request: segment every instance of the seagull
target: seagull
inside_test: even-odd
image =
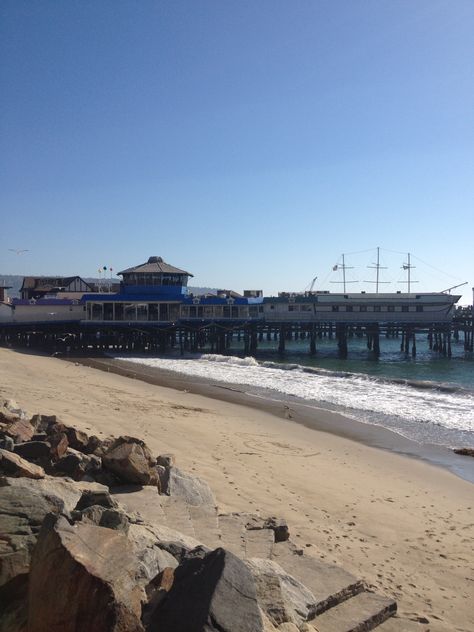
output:
[[[29,252],[29,249],[15,249],[9,248],[8,250],[12,252],[14,252],[18,255],[20,255],[26,252]]]

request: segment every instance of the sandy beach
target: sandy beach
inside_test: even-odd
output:
[[[0,396],[15,400],[30,413],[56,414],[65,421],[98,436],[128,434],[144,439],[155,453],[173,452],[180,467],[206,479],[213,489],[221,510],[258,512],[287,518],[293,540],[328,562],[335,563],[367,581],[374,589],[398,600],[400,618],[420,622],[419,630],[473,632],[472,596],[474,592],[474,485],[443,468],[353,440],[348,432],[326,432],[295,421],[290,411],[281,406],[279,411],[263,405],[250,406],[218,398],[217,388],[198,395],[182,387],[171,388],[71,362],[0,349]],[[323,428],[327,414],[321,410],[319,422]]]

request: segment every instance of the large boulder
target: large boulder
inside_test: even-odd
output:
[[[138,439],[130,437],[122,436],[112,442],[112,443],[104,453],[102,457],[102,463],[104,468],[110,471],[114,474],[122,481],[126,483],[132,483],[143,485],[158,485],[158,478],[155,469],[156,461],[152,456],[148,448],[144,442]]]
[[[311,591],[274,561],[267,559],[252,558],[244,561],[255,579],[258,599],[260,606],[273,624],[279,626],[284,623],[290,623],[298,626],[309,619],[313,618],[316,612],[317,600]]]
[[[225,549],[219,548],[202,556],[200,552],[197,556],[191,554],[175,569],[171,588],[163,601],[151,616],[150,631],[155,632],[166,630],[177,632],[263,632],[265,626],[258,605],[254,579],[248,569],[240,559]]]
[[[177,568],[178,562],[174,556],[164,548],[160,547],[158,539],[151,528],[145,525],[131,524],[128,533],[128,537],[133,547],[137,561],[137,573],[139,581],[147,584],[151,581],[166,568]]]
[[[76,632],[81,629],[90,632],[143,632],[141,621],[141,604],[145,597],[144,591],[137,585],[134,569],[136,561],[126,536],[116,531],[82,523],[71,526],[64,517],[46,516],[32,558],[28,594],[28,632]]]
[[[54,499],[56,504],[60,507],[60,513],[69,513],[75,509],[79,500],[85,491],[100,493],[104,494],[108,492],[108,488],[96,482],[80,481],[76,482],[71,479],[47,476],[43,479],[33,481],[25,478],[14,478],[4,477],[0,478],[0,495],[1,497],[3,487],[11,487],[17,489],[16,494],[20,497],[25,489],[35,492],[47,498]]]
[[[0,534],[0,588],[6,586],[20,576],[28,574],[32,551],[35,545],[37,536],[44,518],[49,512],[60,513],[64,508],[64,504],[57,496],[43,493],[39,488],[38,481],[27,479],[16,479],[26,483],[20,486],[6,485],[0,487]]]
[[[170,467],[168,474],[168,487],[166,491],[168,495],[182,498],[188,505],[195,506],[207,505],[215,507],[217,503],[213,494],[208,484],[203,480],[185,473],[175,467]]]

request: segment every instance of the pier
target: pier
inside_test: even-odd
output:
[[[192,352],[227,354],[236,343],[244,355],[251,356],[258,354],[259,344],[265,341],[265,350],[273,349],[276,354],[285,355],[288,342],[297,340],[306,342],[308,355],[316,356],[319,344],[323,339],[332,340],[340,358],[349,357],[352,339],[364,339],[369,353],[378,358],[383,348],[383,340],[395,338],[400,341],[400,353],[416,357],[417,343],[424,338],[432,352],[448,358],[452,356],[452,346],[462,344],[465,352],[473,352],[473,312],[454,317],[450,323],[437,324],[384,322],[359,323],[355,324],[335,322],[312,323],[295,321],[290,323],[286,321],[269,323],[258,321],[219,320],[207,321],[195,319],[156,323],[140,322],[117,322],[113,323],[88,321],[68,323],[29,323],[3,324],[0,328],[0,345],[18,348],[27,348],[68,355],[107,352],[165,354],[175,350],[182,354]]]
[[[384,338],[399,339],[401,353],[416,357],[418,341],[426,337],[430,351],[451,358],[453,344],[463,344],[464,351],[473,352],[473,308],[455,308],[460,295],[451,295],[450,291],[417,293],[405,292],[379,293],[377,284],[375,293],[355,292],[331,292],[327,291],[281,292],[276,296],[263,296],[262,290],[244,290],[243,295],[227,289],[195,297],[187,288],[191,273],[166,263],[161,257],[151,256],[146,262],[119,272],[123,279],[115,292],[101,292],[93,289],[79,277],[24,277],[21,299],[6,300],[3,293],[0,303],[0,344],[16,347],[41,348],[57,354],[81,354],[105,352],[135,353],[202,352],[225,354],[236,350],[252,357],[264,345],[281,355],[285,354],[288,342],[298,340],[311,356],[317,355],[321,339],[333,341],[339,357],[346,358],[350,353],[353,338],[364,339],[369,353],[376,357],[381,354]]]

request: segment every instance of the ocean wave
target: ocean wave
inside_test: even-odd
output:
[[[253,358],[240,358],[233,356],[221,356],[213,354],[205,354],[183,359],[167,358],[136,358],[124,357],[120,359],[227,384],[238,384],[253,389],[264,389],[284,397],[296,397],[309,402],[321,402],[333,409],[350,411],[352,416],[364,420],[375,415],[396,418],[413,423],[442,427],[453,430],[474,431],[474,395],[469,392],[416,381],[374,377],[361,374],[309,368],[296,364],[260,363]]]
[[[384,384],[397,384],[418,389],[431,390],[449,393],[465,393],[467,396],[473,392],[460,386],[442,383],[435,381],[374,376],[361,373],[340,371],[333,371],[322,368],[305,366],[297,363],[284,363],[268,361],[258,361],[252,357],[227,356],[215,354],[202,354],[194,357],[211,362],[225,363],[236,366],[259,366],[272,369],[286,371],[293,371],[298,370],[309,374],[320,375],[333,378],[352,379],[359,379],[369,382]]]

